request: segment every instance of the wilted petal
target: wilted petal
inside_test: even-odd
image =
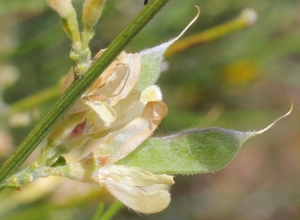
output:
[[[163,118],[167,113],[167,107],[165,103],[161,102],[149,102],[146,106],[141,116],[136,118],[124,127],[108,136],[103,142],[97,149],[94,153],[96,155],[108,157],[108,162],[113,163],[125,157],[139,146],[144,140],[150,136],[157,127]]]
[[[144,109],[146,104],[151,101],[161,101],[162,99],[162,95],[160,90],[158,86],[154,85],[148,87],[141,93],[138,91],[132,93],[127,97],[126,98],[119,101],[115,107],[114,105],[114,109],[118,116],[118,119],[113,123],[112,127],[116,128],[127,124],[134,119],[141,115]]]
[[[85,93],[85,96],[93,95],[94,92],[100,88],[105,85],[108,80],[115,71],[116,68],[118,64],[124,60],[126,55],[125,52],[122,52],[109,66],[100,76]],[[102,54],[105,50],[101,50],[95,57],[94,60],[98,59]]]
[[[88,100],[84,102],[86,103],[85,104],[91,107],[98,115],[102,120],[103,121],[105,126],[108,127],[115,121],[117,116],[115,112],[111,107],[111,106],[106,103],[107,102],[97,101]]]
[[[149,214],[151,213],[155,213],[159,212],[163,210],[169,205],[170,201],[170,195],[168,191],[162,190],[158,190],[150,192],[144,192],[138,187],[121,182],[115,182],[112,178],[108,178],[102,181],[102,186],[114,196],[124,204],[130,208],[138,212]]]
[[[141,186],[149,186],[155,184],[163,184],[170,185],[174,184],[173,177],[174,176],[166,175],[156,175],[154,174],[137,167],[126,166],[122,165],[108,165],[103,167],[102,167],[97,174],[100,180],[102,179],[111,178],[116,182],[123,182],[130,185]]]
[[[97,90],[89,97],[94,98],[95,98],[99,100],[108,99],[112,99],[120,95],[123,91],[126,86],[127,83],[129,78],[129,73],[130,71],[128,66],[123,64],[119,64],[116,68],[114,73],[110,76],[105,85]]]
[[[131,121],[141,115],[145,106],[144,104],[140,102],[140,98],[141,94],[139,91],[137,91],[130,94],[125,98],[121,100],[113,107],[117,115],[118,119],[114,122],[112,126],[113,128],[118,129],[129,123]]]
[[[125,63],[129,70],[129,75],[125,85],[124,86],[119,94],[111,98],[111,105],[114,106],[119,100],[123,99],[128,96],[128,95],[131,91],[137,82],[139,78],[141,65],[140,61],[140,57],[139,54],[135,53],[137,54],[126,54],[126,59],[127,59]]]
[[[66,117],[72,114],[79,113],[81,112],[90,110],[90,107],[87,106],[82,99],[79,99],[71,108],[66,114],[64,117]]]

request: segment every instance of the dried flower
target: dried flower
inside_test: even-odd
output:
[[[159,212],[166,208],[170,202],[170,195],[168,191],[162,188],[174,183],[172,176],[166,175],[156,175],[136,167],[131,167],[119,165],[109,165],[101,168],[96,174],[98,179],[101,186],[108,191],[118,199],[124,204],[130,208],[138,212],[145,213],[149,214]],[[154,186],[157,184],[162,184],[159,189],[150,186]]]
[[[159,74],[161,62],[163,54],[168,47],[184,33],[185,29],[178,37],[164,44],[148,50],[143,51],[141,54],[127,54],[123,51],[83,95],[80,99],[69,111],[65,117],[66,119],[75,114],[85,114],[86,119],[75,128],[63,145],[71,148],[82,143],[90,137],[102,137],[97,146],[88,156],[76,163],[67,165],[59,169],[67,169],[64,173],[60,170],[60,175],[85,182],[91,182],[96,183],[105,189],[130,208],[138,212],[145,213],[153,213],[158,212],[166,208],[170,201],[170,193],[165,188],[174,183],[173,176],[165,175],[157,175],[137,167],[118,165],[117,162],[126,157],[151,136],[167,113],[167,105],[162,101],[162,95],[160,89],[154,84]],[[62,86],[64,92],[74,79],[73,71],[71,70],[67,76]],[[96,55],[96,60],[103,52],[103,50]],[[153,69],[158,72],[152,72]]]

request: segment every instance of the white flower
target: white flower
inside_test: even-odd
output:
[[[167,113],[167,105],[162,101],[162,95],[160,89],[154,85],[160,71],[160,61],[165,50],[180,37],[195,19],[194,19],[182,33],[176,38],[160,46],[141,52],[141,54],[127,54],[123,51],[115,60],[102,74],[88,90],[83,94],[81,98],[69,111],[65,117],[75,114],[85,112],[86,116],[86,120],[74,129],[75,133],[81,137],[100,137],[102,138],[96,149],[87,156],[77,163],[68,165],[67,171],[64,176],[85,182],[91,182],[96,183],[109,192],[127,206],[135,211],[143,213],[155,213],[161,211],[167,207],[170,202],[170,195],[166,188],[174,183],[173,176],[165,175],[157,175],[137,167],[118,165],[117,162],[131,153],[148,138],[150,137]],[[74,79],[72,71],[70,71],[63,84],[63,91],[69,86]],[[96,59],[104,52],[100,51]],[[74,138],[74,132],[70,135]]]
[[[68,174],[70,178],[86,182],[95,182],[105,189],[130,208],[138,212],[147,213],[153,213],[158,212],[166,208],[170,201],[170,193],[165,189],[151,188],[154,186],[160,186],[164,188],[174,183],[172,176],[164,175],[156,175],[136,167],[131,167],[114,164],[133,151],[149,137],[150,137],[167,113],[167,105],[162,101],[162,95],[160,89],[154,85],[147,86],[143,91],[133,90],[140,77],[140,56],[137,54],[127,54],[123,51],[116,59],[96,81],[84,94],[81,98],[70,110],[65,117],[69,117],[76,114],[85,112],[86,117],[85,121],[77,126],[70,135],[64,146],[75,146],[80,142],[75,137],[80,140],[84,138],[95,137],[102,137],[101,141],[98,145],[96,149],[80,161],[72,165],[71,173]],[[66,78],[63,87],[63,92],[73,80],[73,75],[71,71]],[[102,54],[101,50],[98,56]]]
[[[136,167],[131,167],[119,165],[108,165],[101,168],[96,174],[99,181],[100,185],[108,191],[124,204],[130,208],[138,212],[145,213],[149,214],[159,212],[166,208],[170,202],[170,195],[168,191],[163,189],[153,189],[150,191],[148,191],[142,187],[153,186],[157,184],[170,185],[174,183],[172,176],[166,175],[155,175],[151,173]]]
[[[130,208],[138,212],[145,213],[153,213],[158,212],[166,208],[170,201],[170,193],[165,189],[159,189],[153,186],[160,186],[164,188],[174,183],[172,176],[166,175],[156,175],[137,167],[133,167],[120,165],[116,165],[117,162],[128,155],[134,150],[146,139],[151,135],[167,112],[167,107],[162,101],[146,101],[153,99],[160,99],[161,95],[159,89],[152,85],[143,91],[140,101],[147,103],[141,114],[119,129],[106,135],[99,146],[89,155],[77,163],[70,165],[72,169],[68,169],[68,174],[70,178],[86,182],[93,182],[98,184],[105,189]]]
[[[162,101],[162,95],[160,90],[157,86],[152,85],[144,89],[144,91],[134,90],[133,89],[139,79],[140,69],[140,63],[139,54],[127,54],[123,51],[115,60],[96,81],[82,96],[80,100],[69,110],[65,117],[66,119],[72,115],[85,112],[86,119],[76,127],[63,144],[66,148],[70,149],[75,147],[81,145],[91,137],[96,138],[104,137],[104,141],[113,134],[116,135],[125,126],[128,128],[124,131],[131,132],[134,128],[134,124],[142,122],[151,129],[142,135],[146,137],[150,136],[162,119],[167,113],[167,107]],[[62,87],[63,92],[70,85],[74,78],[71,70],[65,80]],[[101,55],[103,51],[100,51],[96,58]],[[152,114],[159,114],[155,116]]]

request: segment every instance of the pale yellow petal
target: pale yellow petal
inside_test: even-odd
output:
[[[108,78],[107,82],[100,88],[95,91],[91,96],[92,98],[94,97],[98,97],[102,100],[104,99],[108,99],[110,100],[105,100],[111,104],[111,100],[112,100],[119,96],[123,91],[126,86],[127,83],[129,78],[130,71],[128,66],[124,64],[118,64],[115,70],[112,75]]]
[[[122,165],[108,165],[103,167],[99,170],[97,174],[100,180],[102,179],[111,178],[116,182],[123,182],[127,184],[138,186],[149,186],[155,184],[163,184],[170,185],[174,184],[173,177],[173,176],[162,174],[164,175],[156,175],[154,174],[137,167],[126,166]]]
[[[139,54],[135,53],[136,54],[126,54],[126,59],[127,59],[125,63],[122,64],[126,65],[129,69],[129,75],[125,85],[124,86],[119,94],[111,98],[111,105],[114,106],[119,100],[123,99],[128,96],[128,95],[131,91],[137,82],[139,78],[140,74],[141,63],[140,62],[140,58]]]
[[[88,111],[90,108],[82,101],[84,100],[79,99],[71,108],[66,114],[64,117],[66,117],[72,114],[79,113],[84,111]]]
[[[141,92],[137,91],[130,94],[125,98],[121,100],[113,107],[118,116],[118,119],[113,123],[112,127],[116,129],[118,129],[129,123],[131,121],[141,115],[145,106],[144,104],[140,102],[140,98]]]
[[[108,157],[108,163],[114,163],[119,160],[123,158],[129,154],[134,150],[147,138],[152,135],[153,131],[157,128],[162,119],[167,113],[167,106],[162,102],[149,102],[146,106],[141,116],[138,117],[132,121],[124,127],[108,136],[106,140],[99,146],[95,152],[96,155]]]
[[[162,190],[158,190],[150,192],[143,192],[140,188],[121,182],[117,183],[113,180],[111,178],[107,178],[103,183],[103,187],[119,200],[125,205],[135,211],[146,214],[155,213],[159,212],[163,210],[169,205],[170,201],[170,195],[168,191]]]
[[[107,127],[104,122],[95,111],[90,111],[87,115],[87,120],[84,132],[84,135],[86,135],[90,136],[94,138],[100,138],[108,134],[112,129],[111,127]]]
[[[154,85],[150,85],[152,86],[148,86],[145,90],[144,89],[141,95],[141,102],[143,102],[145,104],[151,101],[161,101],[162,99],[162,94],[158,86]]]
[[[121,52],[121,53],[109,66],[100,76],[85,93],[85,96],[90,96],[99,89],[103,86],[104,86],[107,81],[115,71],[116,68],[119,63],[124,61],[125,53],[126,52]],[[105,50],[100,50],[98,54],[97,54],[92,62],[93,65],[94,61],[98,59],[102,54]]]
[[[99,101],[86,100],[85,103],[87,105],[93,109],[98,115],[102,120],[103,121],[105,126],[108,127],[115,121],[117,116],[115,112],[111,107],[110,105],[105,102]]]

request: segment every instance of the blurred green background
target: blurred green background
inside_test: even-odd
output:
[[[189,36],[234,18],[245,8],[253,8],[259,16],[257,22],[251,27],[228,35],[215,41],[187,50],[168,58],[164,64],[167,68],[157,83],[162,89],[165,101],[169,108],[169,113],[156,133],[157,136],[166,135],[185,129],[215,126],[244,131],[264,128],[275,119],[288,111],[292,99],[294,103],[294,109],[291,115],[277,124],[267,132],[252,139],[246,143],[237,156],[226,168],[215,173],[189,176],[176,176],[175,180],[176,184],[171,188],[172,200],[168,208],[161,213],[150,215],[140,215],[124,208],[112,219],[160,219],[164,220],[201,219],[250,219],[300,219],[300,213],[300,137],[300,18],[299,13],[300,1],[292,0],[224,0],[171,0],[150,23],[127,47],[126,52],[137,52],[143,49],[152,47],[177,36],[196,14],[195,4],[201,6],[201,16],[183,37]],[[0,2],[0,71],[4,71],[7,66],[11,67],[10,71],[18,71],[21,75],[14,85],[2,91],[5,103],[12,103],[56,85],[67,72],[72,64],[69,55],[71,42],[62,30],[57,14],[45,5],[45,0],[12,0]],[[56,179],[48,180],[39,180],[27,185],[19,192],[5,190],[0,195],[0,219],[9,220],[33,220],[44,219],[67,220],[91,219],[101,200],[107,207],[114,201],[113,197],[90,185]],[[144,6],[142,0],[108,0],[104,13],[95,31],[96,35],[90,44],[93,54],[109,44]],[[37,121],[33,120],[29,126],[21,128],[10,128],[6,123],[8,119],[3,119],[2,129],[11,133],[13,138],[12,146],[17,146]],[[42,116],[55,102],[55,98],[38,107]],[[0,159],[1,163],[10,153],[0,146]],[[82,0],[72,0],[80,15]]]

